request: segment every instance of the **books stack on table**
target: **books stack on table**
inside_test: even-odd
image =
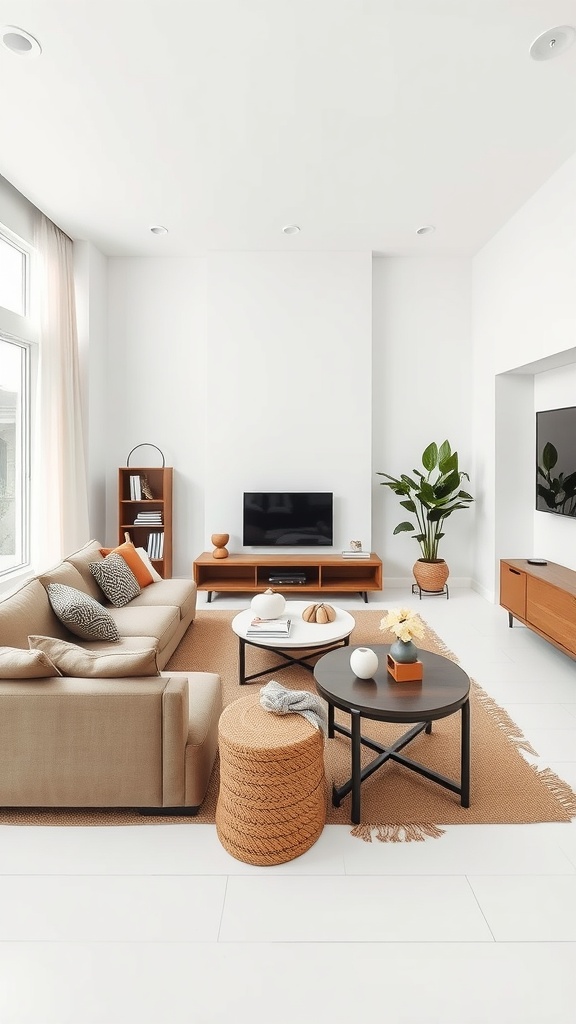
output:
[[[291,619],[261,619],[256,616],[251,622],[246,631],[247,636],[278,637],[287,637],[290,635]]]
[[[367,551],[358,550],[343,550],[341,553],[343,558],[356,558],[354,559],[370,558],[371,553]]]

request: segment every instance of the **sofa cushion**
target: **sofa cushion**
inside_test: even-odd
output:
[[[162,651],[169,642],[178,628],[180,620],[179,609],[175,607],[153,606],[155,607],[139,606],[135,607],[134,601],[122,608],[110,608],[110,613],[121,637],[153,636],[158,642],[158,651]]]
[[[45,588],[52,583],[56,583],[75,588],[90,595],[91,593],[83,577],[75,567],[70,563],[63,561],[53,568],[38,575],[37,579],[42,583]],[[101,602],[104,599],[102,593],[99,595]]]
[[[119,640],[118,628],[110,614],[101,604],[82,591],[60,584],[49,584],[46,589],[50,603],[58,619],[75,635],[86,639]]]
[[[28,581],[16,591],[0,598],[0,636],[2,644],[22,648],[28,650],[28,635],[32,632],[45,635],[50,635],[69,639],[69,635],[52,610],[45,588],[36,578]]]
[[[25,679],[57,676],[61,674],[45,652],[39,649],[30,650],[8,647],[0,647],[0,679]],[[58,644],[64,641],[53,641]]]
[[[153,578],[148,568],[144,563],[133,543],[126,542],[114,548],[101,548],[100,552],[105,558],[112,553],[114,553],[122,557],[135,576],[141,588],[148,586],[153,582]]]
[[[46,659],[54,663],[60,671],[55,673],[67,676],[93,678],[122,678],[138,676],[149,676],[160,675],[156,659],[156,646],[140,650],[122,650],[95,652],[59,639],[33,635],[28,638],[31,651],[22,653],[43,654]]]
[[[97,561],[103,558],[100,552],[101,544],[98,540],[92,539],[79,550],[66,557],[65,561],[71,563],[78,571],[84,580],[85,584],[85,590],[96,600],[102,601],[103,596],[101,591],[89,568],[90,563]]]
[[[170,578],[159,582],[143,590],[140,595],[131,602],[131,607],[154,606],[162,605],[167,606],[171,605],[179,609],[181,619],[187,617],[189,613],[195,611],[197,592],[196,584],[190,579]]]
[[[89,563],[89,568],[101,589],[110,602],[116,607],[122,607],[130,602],[134,598],[140,594],[141,590],[138,580],[125,560],[120,554],[112,553],[100,561]]]

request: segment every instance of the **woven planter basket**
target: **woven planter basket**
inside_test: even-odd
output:
[[[449,569],[447,563],[442,559],[431,561],[420,559],[413,565],[413,571],[414,577],[421,590],[429,592],[441,592],[445,585],[449,575]]]

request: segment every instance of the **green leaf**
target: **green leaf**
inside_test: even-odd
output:
[[[450,457],[451,453],[451,447],[448,441],[446,440],[439,446],[438,457],[438,462],[440,466],[446,459]]]
[[[429,473],[437,466],[438,460],[438,449],[436,443],[432,442],[424,451],[421,460],[424,467]]]
[[[444,459],[443,461],[439,462],[439,469],[444,475],[453,472],[458,473],[458,455],[456,451]]]
[[[550,470],[555,466],[558,460],[558,454],[556,449],[551,442],[547,442],[544,447],[542,455],[542,463],[545,469]]]
[[[415,530],[415,526],[408,522],[403,522],[394,528],[393,535],[403,532],[408,532],[408,531],[412,532]]]

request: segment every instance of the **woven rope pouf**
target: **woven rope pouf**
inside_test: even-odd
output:
[[[299,713],[280,715],[263,710],[255,693],[236,701],[225,708],[219,720],[220,785],[216,814],[217,834],[224,848],[236,859],[255,865],[273,865],[292,860],[307,851],[318,839],[325,824],[327,795],[323,753],[324,749],[324,734]]]

